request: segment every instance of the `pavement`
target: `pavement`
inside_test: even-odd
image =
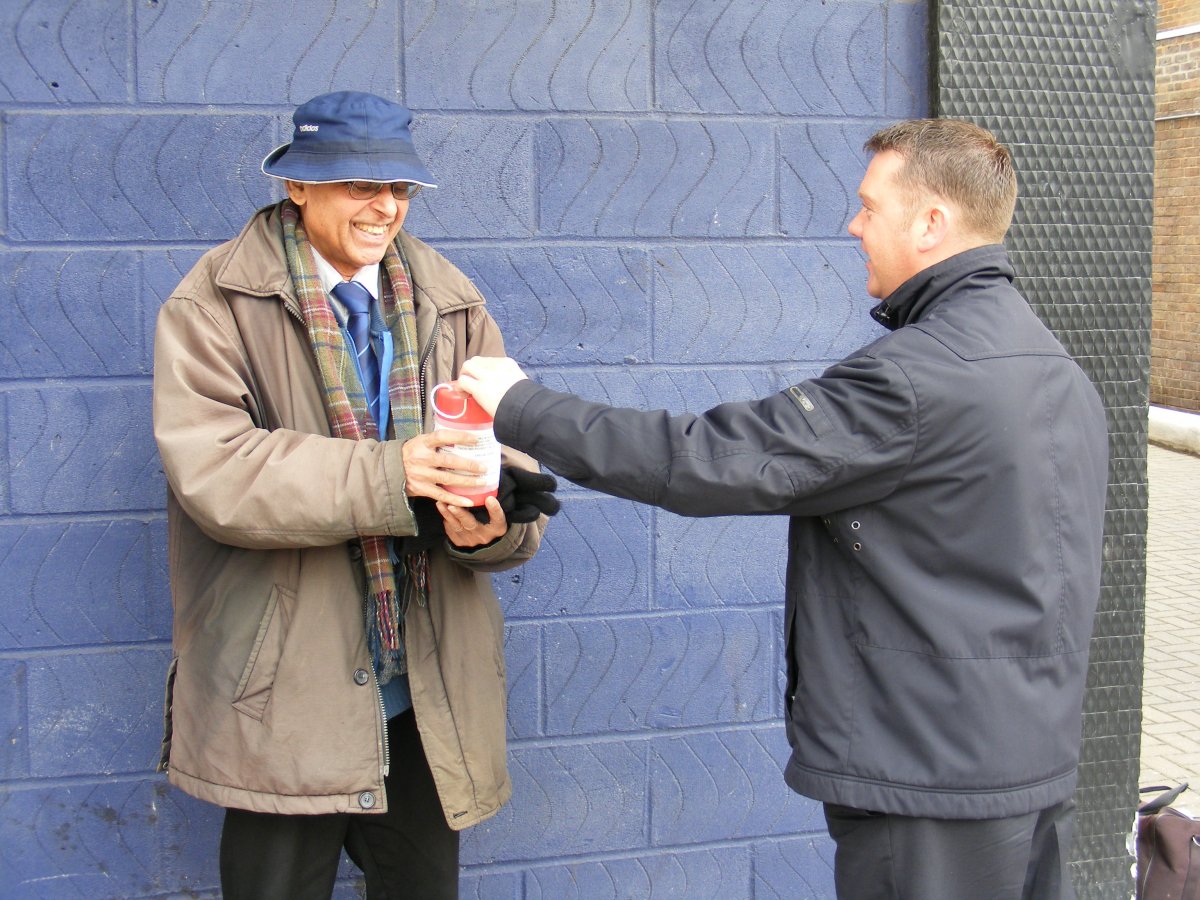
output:
[[[1200,456],[1200,414],[1162,407],[1151,406],[1149,410],[1149,436],[1154,444],[1178,451]]]
[[[1172,785],[1185,780],[1192,786],[1175,805],[1200,813],[1200,454],[1179,451],[1200,445],[1200,415],[1170,416],[1171,431],[1165,435],[1157,430],[1152,409],[1151,444],[1148,450],[1149,517],[1147,542],[1147,570],[1140,785]]]

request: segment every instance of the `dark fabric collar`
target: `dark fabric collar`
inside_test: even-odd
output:
[[[965,279],[978,277],[988,280],[1002,277],[1011,283],[1015,274],[1003,244],[991,244],[967,250],[917,273],[871,310],[870,315],[887,329],[894,330],[921,319],[954,286]]]

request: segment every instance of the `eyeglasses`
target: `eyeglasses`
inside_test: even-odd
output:
[[[403,182],[386,183],[358,180],[344,182],[352,199],[363,201],[375,198],[384,187],[389,188],[393,198],[398,201],[410,199],[421,190],[421,185],[415,183]]]

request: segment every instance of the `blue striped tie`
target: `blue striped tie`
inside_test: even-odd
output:
[[[369,409],[376,422],[379,422],[379,364],[370,340],[370,309],[374,298],[368,290],[356,281],[338,283],[331,292],[348,309],[347,327],[354,345],[358,360]]]

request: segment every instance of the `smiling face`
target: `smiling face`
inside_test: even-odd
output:
[[[399,232],[409,207],[408,199],[395,200],[390,190],[380,190],[375,197],[367,200],[356,200],[351,197],[345,183],[340,182],[321,184],[286,181],[289,198],[300,208],[304,227],[314,248],[344,277],[349,278],[365,266],[380,262],[388,246]]]
[[[905,194],[896,183],[895,175],[903,167],[904,158],[891,150],[878,153],[871,161],[859,188],[861,208],[848,227],[849,234],[859,239],[867,258],[868,279],[867,290],[872,297],[884,299],[928,264],[919,253],[920,232],[924,224],[919,215],[915,216]]]

